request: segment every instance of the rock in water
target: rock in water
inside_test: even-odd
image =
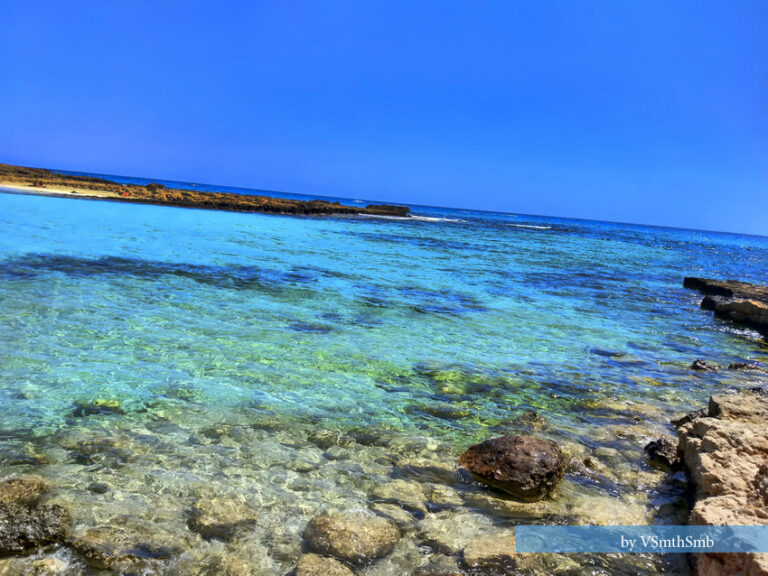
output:
[[[658,439],[650,442],[643,448],[651,463],[659,464],[670,469],[678,467],[680,462],[677,451],[677,442],[666,437],[662,437]]]
[[[683,283],[684,287],[697,290],[705,295],[700,308],[714,311],[716,316],[729,319],[737,323],[754,327],[765,335],[768,335],[768,286],[764,286],[731,280],[722,281],[692,277],[686,277]]]
[[[208,499],[200,498],[192,508],[188,510],[188,527],[206,539],[230,540],[241,530],[250,528],[256,524],[258,516],[257,512],[244,503],[235,499],[219,498]]]
[[[47,544],[61,540],[66,537],[71,525],[71,519],[69,513],[59,505],[30,507],[21,504],[11,503],[0,503],[0,556],[17,554],[33,550]]]
[[[360,565],[385,556],[390,553],[400,538],[400,532],[395,523],[365,510],[358,510],[345,513],[327,513],[316,516],[309,523],[305,531],[305,536],[312,548],[322,554],[330,555]]]
[[[11,476],[0,480],[0,503],[13,503],[29,505],[34,504],[49,487],[47,482],[42,478],[38,476]]]
[[[463,551],[464,561],[471,568],[485,568],[492,569],[495,567],[502,570],[506,569],[513,570],[516,568],[516,545],[514,535],[503,535],[498,535],[477,537],[471,541]]]
[[[699,359],[697,359],[691,364],[690,368],[694,370],[709,372],[717,372],[718,370],[717,366],[711,365],[706,362]]]
[[[354,576],[354,572],[348,567],[336,559],[322,556],[315,554],[303,554],[300,559],[295,574],[297,576]]]
[[[459,465],[469,471],[475,479],[490,486],[508,493],[521,500],[531,502],[539,500],[550,494],[564,475],[567,463],[559,447],[551,441],[529,436],[504,436],[487,440],[468,449],[458,460]]]
[[[729,370],[760,370],[761,366],[755,363],[739,362],[732,362],[728,367]]]

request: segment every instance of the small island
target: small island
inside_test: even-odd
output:
[[[0,164],[0,186],[14,189],[21,192],[67,197],[96,198],[106,200],[215,210],[303,215],[356,215],[408,217],[410,209],[404,206],[371,204],[364,207],[358,207],[320,200],[305,201],[267,196],[198,191],[170,188],[158,183],[152,183],[145,185],[121,183],[97,177],[66,174],[44,169]]]

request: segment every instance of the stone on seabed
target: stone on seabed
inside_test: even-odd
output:
[[[316,554],[303,554],[300,559],[295,574],[297,576],[354,576],[354,572],[348,567],[338,560]]]
[[[330,555],[359,565],[387,555],[391,552],[401,535],[397,525],[391,521],[364,510],[356,510],[343,513],[325,513],[314,517],[306,527],[305,536],[312,548],[322,554]]]

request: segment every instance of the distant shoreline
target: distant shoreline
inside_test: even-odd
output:
[[[265,196],[215,192],[203,192],[169,188],[155,182],[146,185],[121,183],[101,178],[64,174],[45,169],[24,167],[0,164],[0,192],[68,198],[81,198],[116,201],[120,202],[238,212],[247,212],[300,215],[354,216],[358,215],[404,217],[410,217],[410,208],[403,206],[370,204],[364,207],[357,207],[324,200],[298,200]]]

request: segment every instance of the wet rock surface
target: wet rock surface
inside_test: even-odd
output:
[[[530,436],[505,436],[491,439],[471,447],[458,459],[459,465],[471,473],[475,479],[494,488],[501,490],[523,501],[531,502],[539,500],[550,494],[564,475],[567,465],[566,459],[558,446],[551,441]]]
[[[643,448],[651,463],[671,469],[679,467],[681,463],[678,454],[678,444],[677,440],[665,436],[650,442]]]
[[[679,425],[680,453],[690,480],[696,489],[696,501],[690,515],[690,523],[696,525],[768,525],[768,443],[768,396],[743,391],[737,394],[712,396],[706,414],[697,415]],[[722,554],[707,553],[698,555],[698,572],[703,576],[746,574],[753,576],[768,574],[768,554]]]
[[[319,553],[333,556],[355,564],[361,565],[382,557],[391,552],[401,535],[397,525],[390,520],[366,511],[359,510],[345,513],[327,513],[316,516],[308,524],[304,534],[311,547]]]
[[[715,315],[719,317],[729,319],[737,323],[751,326],[761,331],[764,335],[768,334],[768,286],[764,286],[731,280],[724,281],[694,277],[685,277],[683,287],[697,290],[706,296],[700,304],[703,309],[714,311]]]
[[[704,361],[700,359],[697,359],[691,364],[690,369],[705,372],[718,372],[719,368],[715,365]]]

